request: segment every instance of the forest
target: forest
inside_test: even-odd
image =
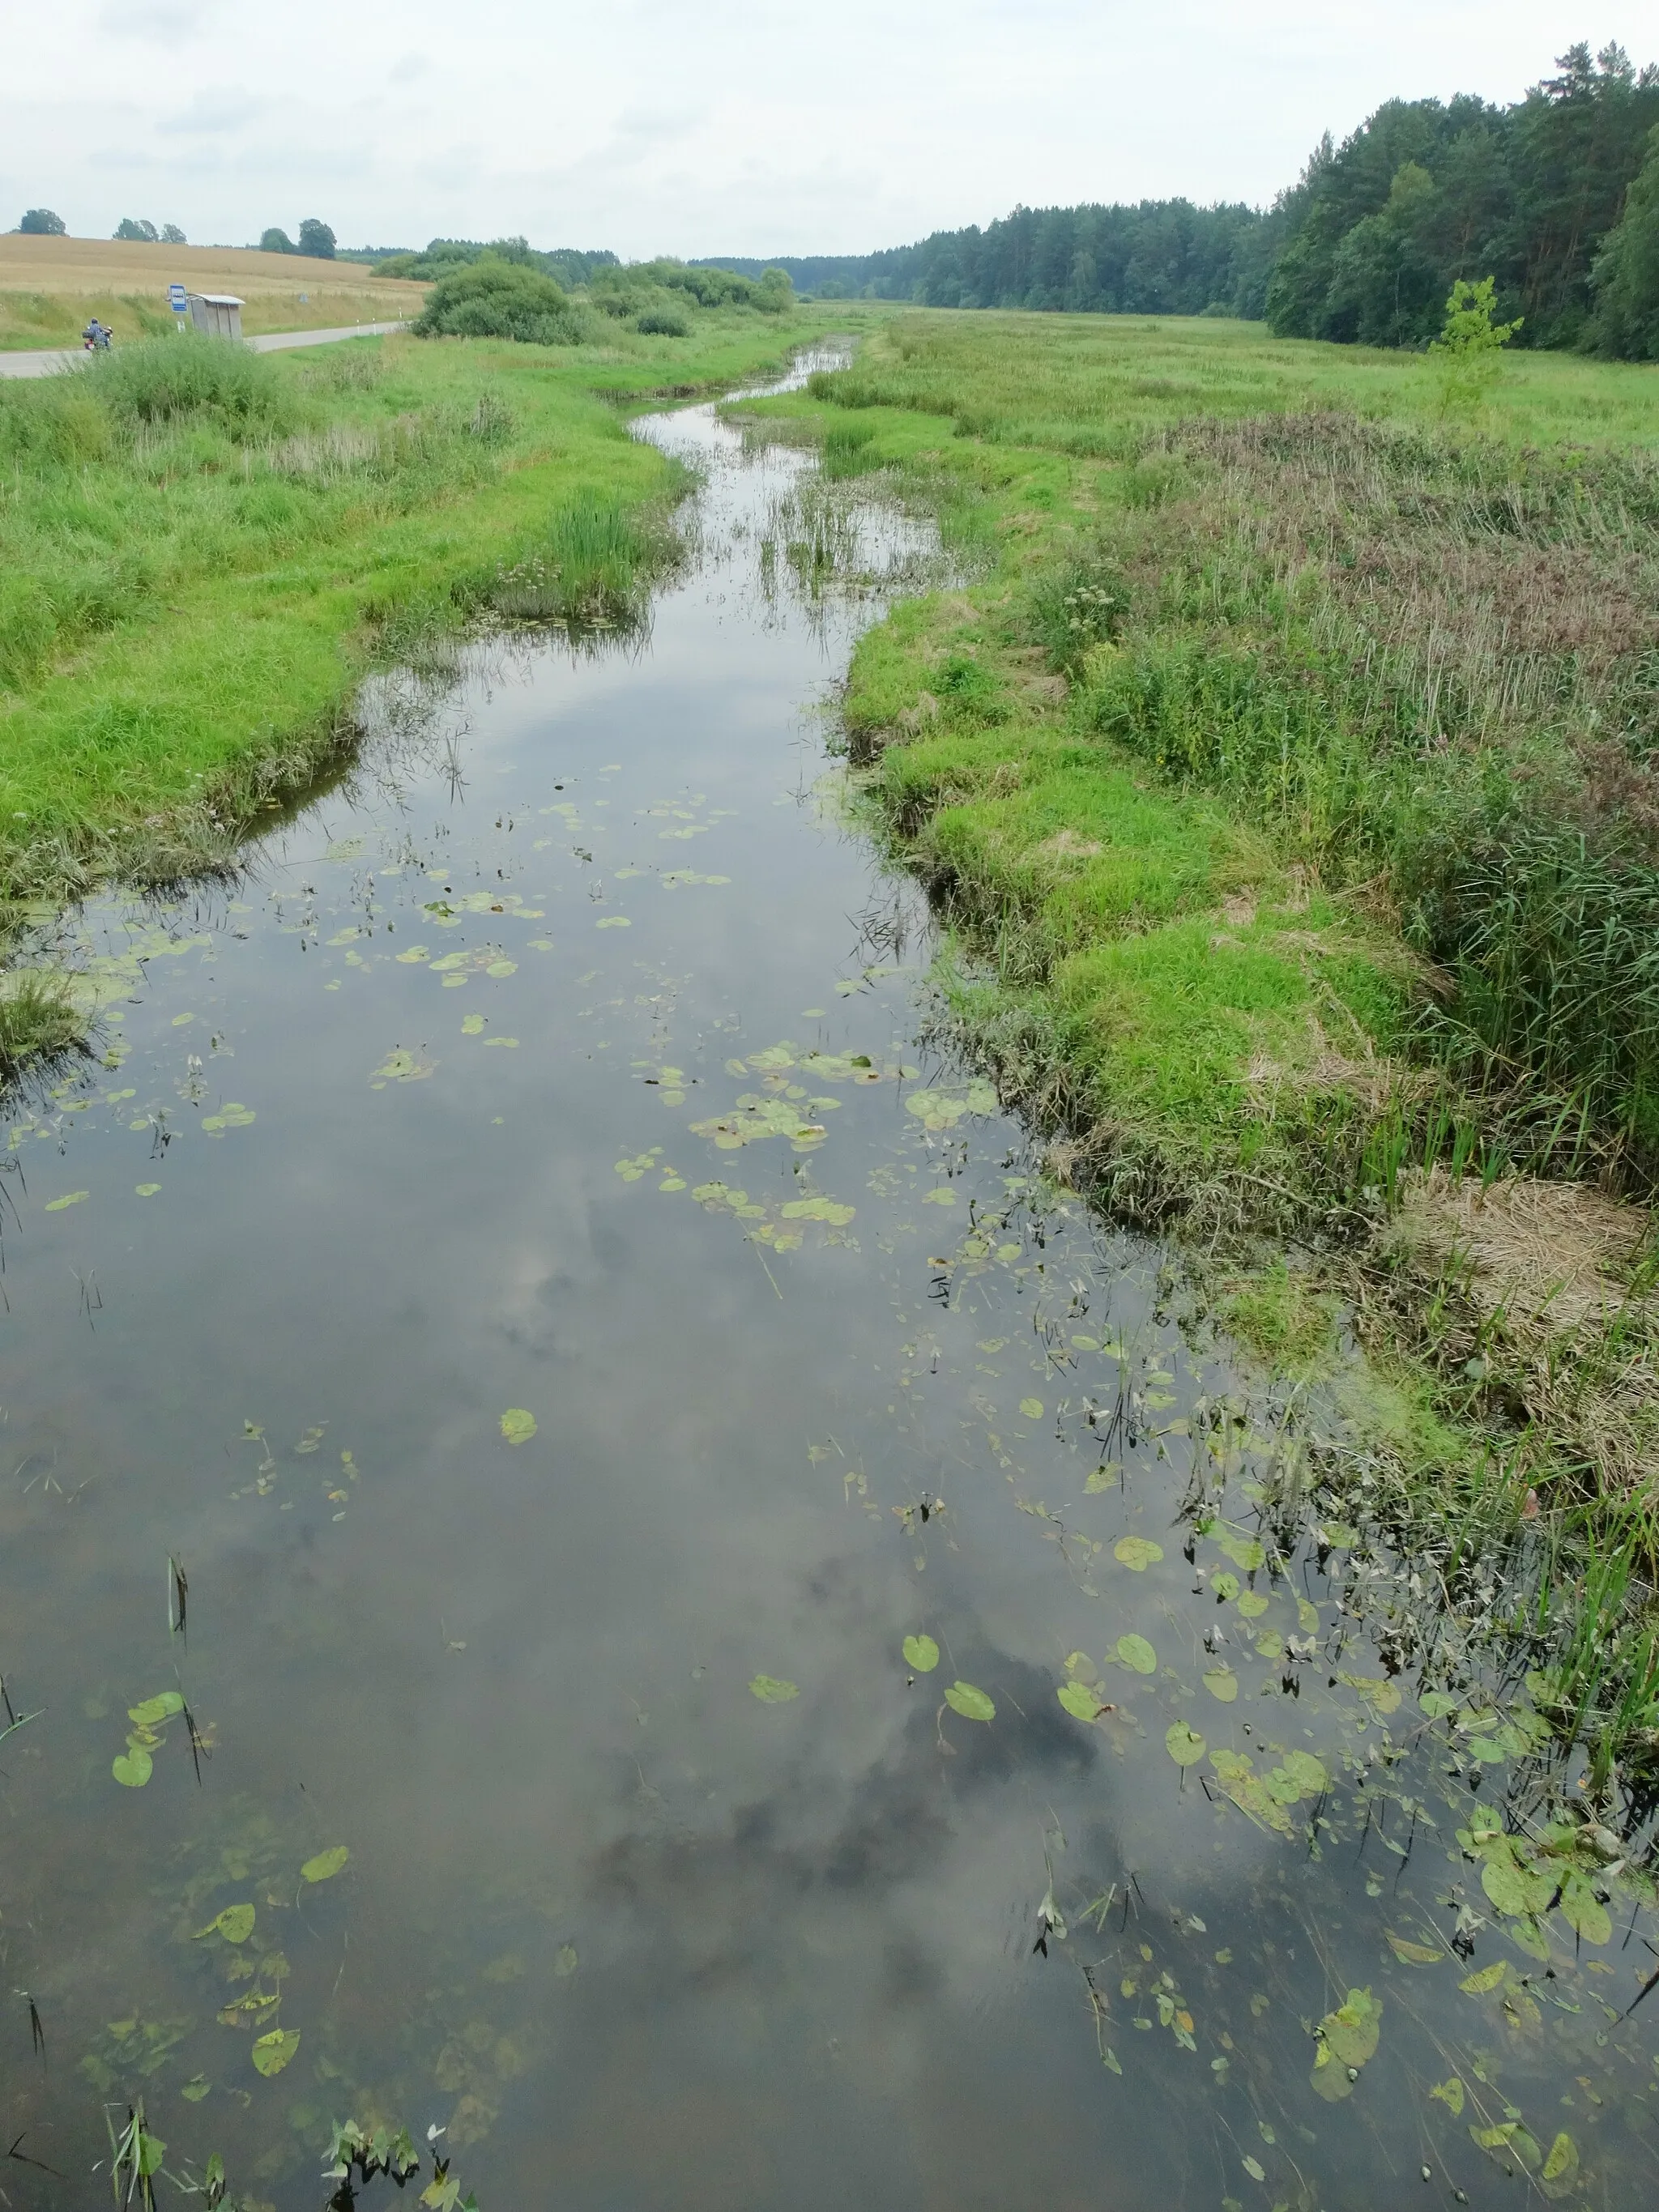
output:
[[[1340,145],[1324,137],[1297,180],[1263,211],[1240,204],[1201,208],[1185,199],[1015,210],[986,227],[936,233],[915,244],[860,257],[772,257],[800,289],[819,297],[860,296],[944,307],[1231,316],[1266,320],[1275,335],[1386,346],[1420,347],[1438,331],[1452,283],[1494,276],[1498,315],[1518,325],[1516,344],[1575,348],[1613,357],[1659,359],[1659,67],[1636,68],[1621,46],[1574,45],[1520,101],[1500,106],[1473,95],[1384,102]],[[719,257],[718,265],[757,276],[767,263]]]

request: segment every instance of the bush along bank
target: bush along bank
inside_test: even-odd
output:
[[[1382,422],[1332,410],[1142,422],[1109,459],[1077,459],[1064,416],[1051,438],[1001,436],[969,361],[929,373],[927,412],[902,404],[907,323],[888,325],[853,371],[770,411],[802,416],[847,449],[839,468],[890,468],[913,496],[975,501],[996,527],[995,566],[967,588],[904,604],[860,644],[844,699],[847,742],[879,834],[928,884],[951,931],[939,982],[965,1042],[1049,1133],[1056,1166],[1117,1214],[1183,1236],[1205,1302],[1234,1335],[1324,1410],[1312,1509],[1365,1514],[1425,1564],[1431,1599],[1465,1607],[1612,1796],[1659,1785],[1659,1508],[1650,1474],[1658,1420],[1647,1203],[1656,1172],[1655,966],[1644,918],[1659,888],[1650,749],[1658,737],[1659,471],[1629,452],[1522,449],[1408,406]]]

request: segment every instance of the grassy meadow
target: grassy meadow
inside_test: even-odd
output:
[[[904,603],[859,647],[843,703],[847,741],[878,833],[928,883],[953,932],[940,976],[965,1042],[1048,1130],[1060,1165],[1120,1215],[1182,1233],[1218,1313],[1281,1376],[1329,1395],[1349,1462],[1395,1485],[1401,1523],[1533,1551],[1516,1635],[1561,1668],[1554,1701],[1614,1756],[1659,1754],[1659,1522],[1649,1471],[1659,1430],[1650,1206],[1659,1164],[1659,369],[1516,356],[1478,405],[1449,392],[1431,357],[1283,341],[1237,323],[910,311],[872,331],[853,367],[756,410],[780,434],[821,436],[830,478],[885,474],[895,496],[931,505],[963,556],[963,586]]]
[[[176,280],[192,290],[228,292],[244,298],[243,326],[248,335],[410,319],[419,313],[427,287],[380,277],[367,264],[263,252],[254,249],[220,248],[8,234],[0,236],[0,352],[72,346],[94,314],[114,331],[118,344],[173,332],[167,288]]]

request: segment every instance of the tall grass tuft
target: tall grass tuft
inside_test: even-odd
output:
[[[191,421],[209,422],[236,440],[280,434],[294,418],[291,390],[271,362],[244,347],[204,337],[175,337],[146,341],[100,356],[70,374],[89,378],[91,393],[118,423],[154,428]]]

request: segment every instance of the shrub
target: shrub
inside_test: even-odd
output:
[[[150,340],[96,357],[77,374],[91,380],[88,388],[116,419],[131,426],[172,424],[193,420],[214,423],[235,438],[279,432],[288,428],[292,410],[289,390],[273,365],[263,356],[214,337],[178,337]]]
[[[557,283],[528,267],[492,257],[487,257],[438,281],[413,329],[417,336],[493,337],[544,345],[579,343],[583,334],[580,317],[573,313],[568,297]]]
[[[690,334],[691,320],[684,311],[670,307],[653,307],[640,313],[635,318],[634,329],[641,334],[684,337]]]

